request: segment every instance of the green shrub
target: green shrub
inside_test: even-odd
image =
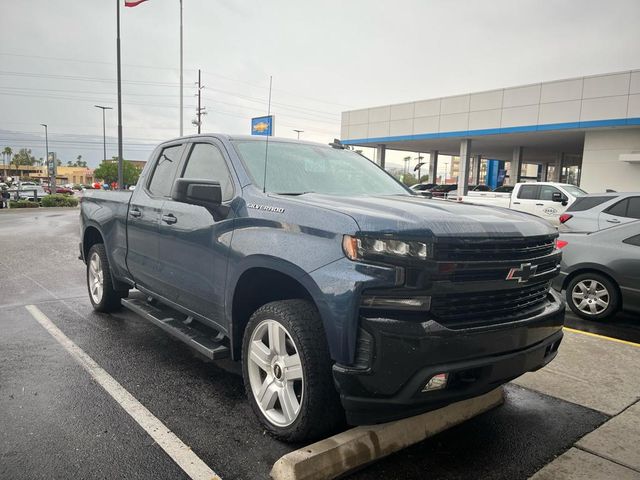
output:
[[[12,200],[8,202],[11,209],[16,208],[38,208],[39,204],[36,202],[25,200]]]
[[[78,204],[78,199],[74,197],[69,195],[57,194],[49,195],[43,197],[41,203],[41,207],[76,207]]]

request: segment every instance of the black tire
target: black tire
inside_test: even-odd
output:
[[[247,396],[254,412],[266,430],[275,438],[289,442],[310,441],[333,433],[345,423],[343,410],[333,382],[332,366],[323,326],[317,310],[310,302],[303,300],[286,300],[269,303],[263,306],[252,315],[244,333],[242,352],[242,366],[244,383]],[[252,390],[249,369],[256,366],[249,367],[249,347],[254,331],[269,321],[274,321],[285,328],[287,349],[295,348],[300,360],[303,382],[297,395],[299,401],[299,410],[295,419],[290,425],[280,426],[269,419],[261,409]],[[276,371],[274,368],[271,382],[275,382]],[[274,408],[278,406],[279,393]],[[268,377],[264,374],[265,383]],[[293,344],[288,343],[289,337]]]
[[[128,295],[128,289],[115,289],[113,283],[108,259],[104,245],[100,243],[92,246],[87,254],[86,265],[86,276],[89,298],[95,311],[107,313],[115,311],[121,308],[121,299]],[[100,261],[102,276],[101,282],[102,286],[101,295],[94,295],[92,292],[90,279],[91,275],[90,271],[91,265],[91,260],[96,254]],[[96,296],[100,298],[93,298]]]
[[[571,279],[567,286],[565,294],[567,303],[573,312],[578,316],[584,319],[591,320],[605,320],[610,318],[618,311],[620,304],[620,295],[617,285],[609,278],[601,274],[594,272],[587,272],[578,275]],[[581,295],[585,287],[590,285],[596,286]],[[598,304],[598,300],[607,303],[606,308]],[[601,286],[606,292],[604,294]]]

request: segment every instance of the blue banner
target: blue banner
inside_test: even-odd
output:
[[[273,114],[268,116],[258,117],[251,119],[251,135],[273,136],[275,128],[274,127],[274,118]]]

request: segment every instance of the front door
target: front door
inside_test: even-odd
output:
[[[177,178],[186,178],[219,181],[222,189],[223,207],[216,211],[210,211],[204,207],[167,200],[163,206],[160,224],[160,256],[162,275],[170,284],[169,299],[178,304],[210,320],[214,325],[225,328],[224,315],[225,282],[229,248],[233,225],[233,211],[228,205],[232,199],[236,188],[229,170],[224,146],[214,138],[188,145],[188,155]]]
[[[133,194],[129,208],[127,222],[127,236],[128,240],[127,259],[127,267],[137,285],[159,295],[165,295],[167,290],[166,285],[159,271],[159,224],[161,220],[162,208],[166,199],[170,196],[170,191],[184,151],[184,144],[174,144],[162,148],[156,157],[151,160],[154,164],[147,174],[139,180],[138,185]]]
[[[557,188],[551,185],[540,185],[538,196],[538,200],[536,203],[536,209],[535,214],[547,220],[555,225],[559,225],[559,216],[567,209],[567,205],[563,205],[563,202],[558,202],[553,200],[554,193],[559,195],[564,199],[568,200],[567,196]]]

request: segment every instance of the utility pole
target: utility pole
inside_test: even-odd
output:
[[[201,71],[199,68],[198,73],[198,82],[196,83],[198,91],[196,95],[198,98],[198,102],[196,110],[196,120],[192,121],[193,124],[197,126],[197,133],[200,134],[201,130],[202,121],[201,116],[207,114],[206,107],[201,107],[201,90],[205,88],[201,83]]]
[[[120,37],[120,0],[116,0],[117,16],[117,98],[118,120],[118,189],[124,189],[123,180],[123,151],[122,118],[121,86],[121,70]]]
[[[300,137],[300,133],[302,133],[305,131],[303,130],[297,129],[293,129],[293,131],[297,133],[297,138],[299,141]]]
[[[53,194],[57,193],[56,186],[56,181],[55,177],[56,175],[56,171],[55,158],[50,161],[49,157],[48,138],[48,124],[41,124],[45,130],[45,138],[46,158],[48,170],[50,186],[50,193]]]
[[[180,127],[180,136],[183,136],[183,86],[183,4],[182,0],[180,0],[180,50],[180,113],[179,111],[180,119],[179,123]]]
[[[111,107],[104,106],[98,105],[94,105],[95,107],[100,109],[102,110],[103,128],[103,160],[107,160],[106,151],[106,135],[105,116],[105,110],[110,110],[113,108]]]

